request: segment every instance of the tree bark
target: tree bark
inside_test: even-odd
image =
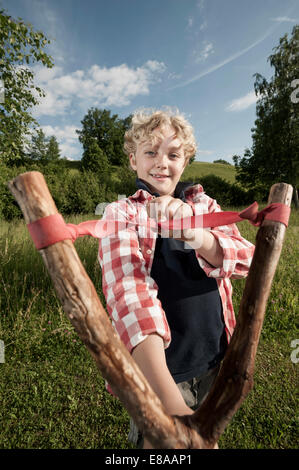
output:
[[[210,442],[211,447],[217,442],[231,418],[239,408],[241,404],[253,386],[254,363],[268,298],[281,251],[286,227],[282,223],[265,220],[257,233],[255,252],[245,286],[239,309],[236,327],[224,359],[220,372],[208,397],[192,418],[198,425],[198,431],[206,442]],[[283,203],[290,206],[292,198],[292,186],[282,183],[272,186],[267,204],[276,203]],[[214,420],[210,419],[211,409],[218,418]]]
[[[264,221],[258,232],[256,248],[243,296],[237,321],[237,325],[219,375],[209,395],[199,410],[189,417],[170,417],[137,365],[115,332],[90,279],[87,275],[71,240],[65,240],[40,250],[41,255],[52,279],[56,292],[71,323],[95,360],[103,376],[107,380],[134,420],[139,428],[155,448],[212,448],[252,387],[254,362],[268,296],[282,246],[285,226],[278,222]],[[27,224],[58,212],[42,174],[38,172],[29,172],[18,176],[7,184],[22,210]],[[281,202],[290,205],[292,187],[282,183],[272,186],[269,202]]]
[[[53,282],[57,294],[63,306],[64,310],[79,336],[95,360],[103,376],[109,383],[113,391],[120,399],[140,429],[156,448],[186,448],[191,447],[199,448],[203,446],[200,436],[193,430],[189,430],[177,419],[169,416],[137,365],[116,333],[99,299],[93,284],[87,274],[78,256],[73,243],[69,240],[65,240],[40,250],[41,255]],[[27,224],[58,212],[42,174],[38,172],[30,172],[18,176],[8,184],[10,189],[20,206]]]

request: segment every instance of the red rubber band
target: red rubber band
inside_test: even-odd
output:
[[[37,249],[40,250],[60,241],[68,239],[72,239],[71,233],[67,228],[63,218],[61,214],[57,213],[52,215],[39,219],[34,222],[27,225],[29,231],[32,239]]]
[[[38,250],[42,249],[61,241],[68,239],[74,241],[79,237],[89,235],[95,238],[99,238],[116,233],[120,230],[136,225],[131,222],[94,220],[83,222],[79,224],[66,224],[61,214],[58,213],[45,217],[27,225],[29,231],[32,239],[35,245]],[[271,204],[259,212],[257,202],[255,202],[241,212],[226,211],[209,214],[197,215],[185,218],[157,223],[152,219],[150,219],[150,227],[153,229],[159,227],[162,229],[173,229],[217,227],[237,223],[246,219],[252,224],[259,227],[264,220],[271,220],[283,223],[287,228],[290,212],[290,207],[280,203],[275,203]]]

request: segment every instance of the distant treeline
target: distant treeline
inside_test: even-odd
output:
[[[218,160],[214,160],[213,163],[218,163],[223,164],[230,165],[232,164],[227,161],[223,159],[216,159]]]
[[[22,173],[29,171],[40,171],[44,176],[58,210],[62,215],[95,213],[97,205],[104,202],[111,202],[118,199],[119,194],[129,196],[136,191],[135,181],[136,177],[135,173],[126,166],[113,167],[113,171],[106,175],[93,171],[86,171],[79,162],[73,162],[62,159],[45,165],[35,162],[22,166],[7,167],[0,163],[0,219],[9,220],[22,217],[21,210],[8,189],[7,182]],[[239,185],[230,183],[219,177],[212,174],[201,177],[187,178],[195,184],[200,183],[207,194],[215,199],[222,206],[240,206],[248,204],[257,199],[261,200],[265,198],[267,194],[257,194],[252,191],[245,191]],[[212,172],[213,164],[210,166]]]

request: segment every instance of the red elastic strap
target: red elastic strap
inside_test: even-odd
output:
[[[224,212],[209,214],[203,216],[204,222],[204,227],[215,226],[220,226],[220,221],[227,225],[231,223],[237,223],[245,219],[249,220],[250,223],[255,226],[260,226],[264,220],[270,220],[280,222],[284,224],[287,228],[290,212],[290,207],[284,204],[278,203],[273,203],[266,207],[262,210],[258,212],[258,204],[259,203],[255,202],[247,208],[240,212]],[[217,214],[222,214],[219,218],[217,222]],[[208,224],[212,222],[212,225],[208,225]],[[209,216],[216,216],[214,217],[207,217]]]
[[[126,228],[136,226],[131,222],[120,221],[94,220],[83,222],[79,224],[66,224],[61,214],[57,213],[52,215],[45,217],[27,225],[30,234],[35,245],[38,250],[42,249],[61,241],[69,239],[74,242],[78,237],[89,235],[95,238],[101,238],[110,235]],[[239,222],[246,219],[256,226],[260,226],[263,220],[271,220],[280,222],[287,226],[290,213],[290,208],[284,204],[276,203],[271,204],[258,213],[258,203],[256,202],[241,212],[233,212],[227,211],[193,216],[176,220],[162,222],[157,224],[154,220],[150,218],[150,226],[153,230],[157,225],[162,229],[176,229],[217,227]]]
[[[259,212],[258,211],[258,203],[254,202],[252,205],[240,212],[230,211],[216,212],[208,214],[196,215],[190,217],[157,223],[161,230],[181,230],[187,228],[200,228],[198,227],[207,228],[218,227],[240,222],[246,219],[252,224],[259,227],[264,220],[271,220],[283,223],[287,228],[290,212],[290,208],[284,204],[278,203],[273,203],[268,206]]]
[[[52,215],[41,218],[32,223],[28,224],[27,226],[32,239],[37,249],[40,250],[60,241],[68,239],[72,239],[71,232],[67,228],[63,218],[61,214],[57,213]]]
[[[106,231],[102,229],[102,225],[100,220],[94,220],[83,222],[77,225],[75,224],[66,224],[61,214],[57,213],[52,215],[41,218],[34,222],[27,225],[29,231],[35,245],[38,250],[54,244],[61,241],[69,239],[74,242],[78,237],[89,235],[97,238],[101,238],[106,235]]]

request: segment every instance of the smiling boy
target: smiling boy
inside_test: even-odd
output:
[[[230,278],[246,277],[255,247],[242,237],[235,225],[203,229],[199,227],[195,229],[174,230],[166,233],[144,232],[144,224],[140,224],[99,240],[99,260],[102,268],[103,290],[106,299],[108,312],[119,335],[170,415],[184,415],[193,413],[206,396],[216,377],[235,325]],[[103,218],[109,220],[148,221],[149,217],[162,221],[221,211],[220,207],[215,201],[205,194],[201,185],[180,182],[181,175],[197,149],[192,128],[182,115],[159,111],[149,114],[142,112],[133,115],[131,128],[126,132],[124,148],[128,155],[131,167],[137,174],[136,184],[138,189],[135,194],[107,206]],[[139,447],[150,448],[150,444],[144,440],[131,419],[130,440]]]
[[[191,206],[177,198],[173,197],[177,185],[185,168],[189,162],[189,158],[185,155],[184,148],[182,141],[177,137],[175,129],[170,124],[166,124],[161,128],[157,127],[152,131],[151,140],[142,141],[137,145],[135,153],[130,153],[129,156],[131,167],[137,174],[139,179],[146,183],[151,192],[160,194],[159,198],[148,202],[154,206],[149,208],[147,212],[158,220],[167,220],[178,219],[193,215],[193,211]],[[193,242],[191,246],[199,248],[200,246],[199,254],[214,266],[221,266],[223,259],[223,255],[221,247],[215,238],[207,231],[199,230],[186,230],[186,229],[173,238],[184,241]]]

